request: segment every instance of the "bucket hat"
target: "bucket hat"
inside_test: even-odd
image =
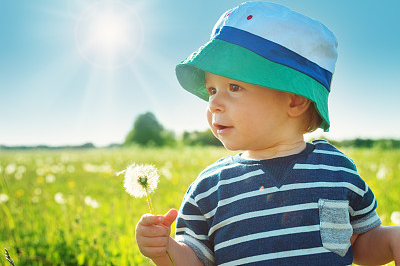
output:
[[[205,71],[218,75],[267,88],[288,92],[303,96],[311,100],[322,118],[321,128],[328,132],[330,126],[328,108],[328,96],[330,92],[332,77],[337,59],[337,40],[331,31],[320,22],[293,11],[281,5],[260,1],[253,1],[244,3],[225,12],[216,23],[212,31],[210,40],[178,65],[175,70],[178,81],[184,89],[204,100],[208,101],[209,96],[204,83]]]

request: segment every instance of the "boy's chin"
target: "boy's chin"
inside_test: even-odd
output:
[[[238,147],[239,146],[231,143],[224,143],[224,142],[220,140],[223,145],[226,149],[230,151],[234,151],[243,150],[242,148]]]

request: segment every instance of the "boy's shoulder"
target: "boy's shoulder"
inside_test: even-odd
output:
[[[356,171],[356,166],[352,159],[345,154],[327,141],[328,140],[315,140],[311,142],[314,146],[315,148],[313,152],[313,153],[318,159],[324,163],[330,164],[332,165],[345,167]]]
[[[198,194],[208,190],[212,187],[217,188],[220,182],[228,179],[231,177],[236,175],[241,172],[245,172],[246,170],[243,165],[238,162],[236,158],[240,155],[233,156],[227,156],[220,159],[213,163],[207,167],[198,175],[196,179],[191,185],[191,190],[194,194]]]

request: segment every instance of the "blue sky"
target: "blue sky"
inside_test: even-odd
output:
[[[93,143],[100,146],[123,141],[138,114],[151,110],[166,128],[177,132],[206,129],[205,109],[207,104],[181,89],[175,77],[174,70],[176,64],[208,40],[213,25],[224,11],[242,2],[231,0],[173,1],[151,0],[100,1],[86,0],[44,0],[26,1],[2,0],[0,4],[0,144],[11,145],[31,145],[44,144],[55,145]],[[274,1],[320,21],[333,31],[339,42],[339,57],[333,80],[330,102],[331,130],[326,136],[332,139],[343,139],[357,137],[389,137],[400,138],[400,86],[397,80],[400,73],[400,18],[397,13],[400,8],[400,2],[395,0],[381,1],[357,0],[348,1],[292,0]],[[109,59],[113,47],[119,47],[117,59]],[[107,25],[116,26],[121,31],[109,30]],[[101,21],[100,17],[107,17],[107,21]],[[101,47],[92,44],[101,43]]]

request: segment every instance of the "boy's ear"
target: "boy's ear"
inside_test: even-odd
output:
[[[291,117],[296,117],[300,116],[307,111],[311,103],[311,101],[304,97],[299,95],[291,94],[290,95],[290,101],[288,111],[288,115]]]

